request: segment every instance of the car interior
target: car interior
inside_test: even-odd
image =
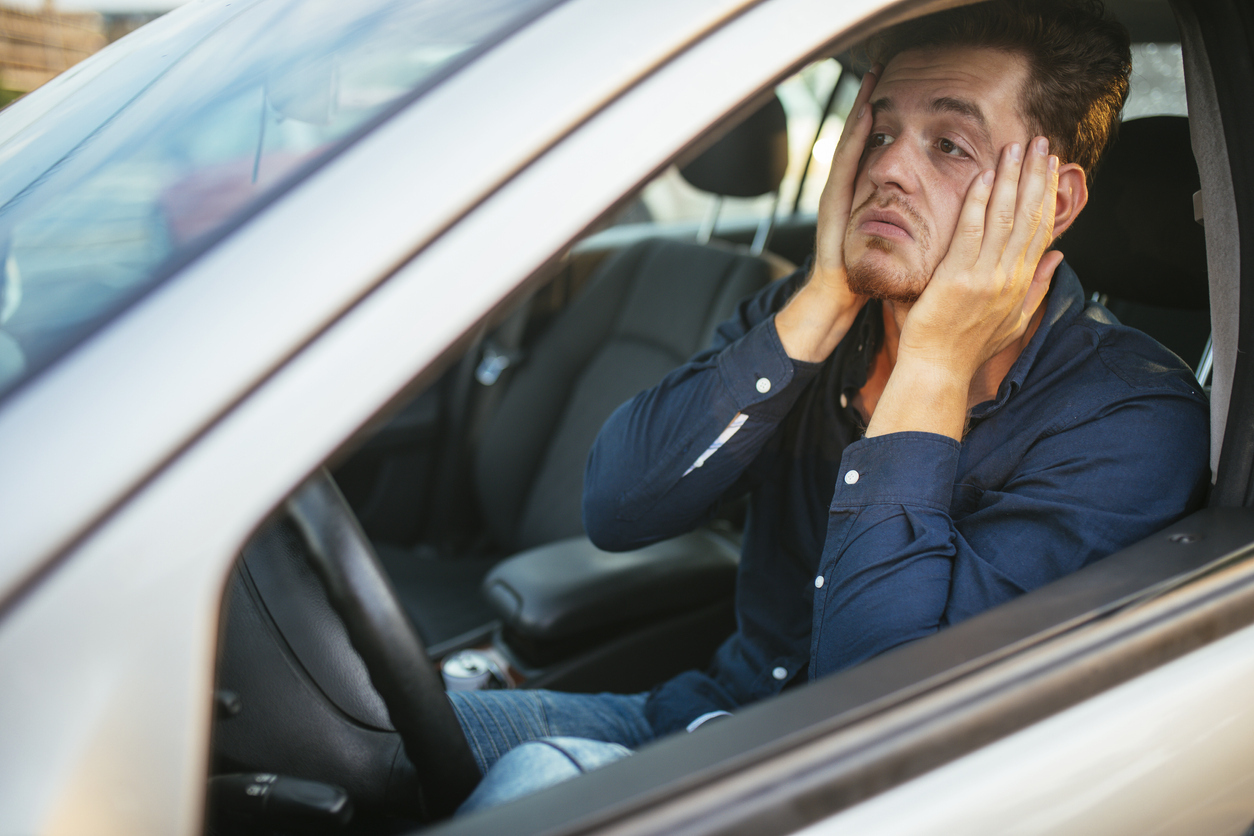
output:
[[[572,245],[537,290],[473,340],[472,347],[432,385],[370,428],[296,493],[248,543],[232,575],[223,605],[207,813],[208,833],[401,832],[449,816],[478,777],[444,695],[445,688],[546,688],[575,691],[640,691],[704,662],[734,627],[733,598],[744,505],[730,504],[705,528],[635,551],[613,554],[596,549],[583,533],[579,510],[584,462],[598,429],[615,408],[700,350],[741,299],[804,265],[813,250],[817,193],[862,67],[846,52],[811,65],[754,102],[621,205],[615,216]],[[1177,353],[1206,384],[1211,364],[1206,249],[1198,201],[1200,182],[1185,115],[1179,37],[1166,4],[1138,3],[1115,6],[1137,45],[1129,113],[1095,178],[1088,210],[1058,243],[1093,298]],[[998,615],[1012,632],[1034,629],[1030,618]]]

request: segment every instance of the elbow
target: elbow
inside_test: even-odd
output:
[[[581,513],[584,530],[591,542],[600,549],[607,551],[622,551],[631,547],[625,543],[623,527],[616,514],[617,492],[609,480],[604,478],[598,465],[597,450],[594,443],[585,468],[581,507]]]
[[[585,532],[592,544],[603,551],[616,552],[631,550],[639,545],[631,537],[624,522],[618,519],[614,511],[615,503],[603,497],[594,497],[585,489],[582,507],[582,519]]]
[[[630,548],[613,523],[612,516],[601,514],[594,510],[590,510],[586,501],[583,511],[583,520],[585,531],[590,541],[599,549],[612,552],[626,550]]]
[[[663,538],[659,536],[649,536],[649,526],[641,525],[641,521],[623,518],[621,498],[626,487],[621,481],[611,478],[598,478],[593,450],[586,471],[582,496],[581,513],[584,530],[590,541],[599,549],[609,552],[624,552],[642,547]]]

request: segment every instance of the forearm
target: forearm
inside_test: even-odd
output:
[[[900,355],[875,409],[865,434],[868,438],[903,432],[928,432],[961,441],[967,415],[970,378],[965,372],[943,364],[924,362]]]
[[[700,356],[618,409],[605,424],[591,450],[585,472],[583,506],[585,530],[600,547],[612,550],[633,548],[686,531],[706,520],[727,493],[740,481],[815,370],[786,356],[768,319],[721,350]]]
[[[828,276],[816,268],[806,283],[776,316],[775,325],[780,341],[789,357],[804,362],[817,363],[825,360],[848,333],[865,301],[849,292],[843,276]]]
[[[864,439],[846,448],[833,498],[814,602],[811,670],[816,677],[833,672],[939,630],[947,606],[956,544],[949,506],[958,466],[959,444],[937,435],[910,433],[877,439]]]
[[[960,470],[960,445],[937,434],[903,433],[865,439],[847,447],[836,486],[820,570],[824,583],[815,591],[812,672],[817,676],[839,670],[967,618],[1066,575],[1158,531],[1200,504],[1207,482],[1206,412],[1202,404],[1179,393],[1138,392],[1117,405],[1094,405],[1095,390],[1078,391],[1068,404],[1082,416],[1048,408],[1050,399],[991,416],[976,426],[966,443],[982,451],[978,467]],[[997,425],[1000,420],[1018,428],[1017,434]],[[1038,413],[1045,417],[1033,423],[1022,416]]]

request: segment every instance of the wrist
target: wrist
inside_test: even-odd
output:
[[[776,315],[775,322],[780,341],[790,358],[805,362],[821,362],[827,358],[848,332],[866,300],[850,293],[842,275],[834,277],[816,269],[806,283]]]
[[[899,345],[896,362],[905,372],[920,381],[931,381],[936,388],[968,389],[981,364],[974,358],[960,352],[949,354],[935,349],[924,351],[907,346],[903,340]]]
[[[868,437],[911,431],[935,433],[961,441],[965,427],[971,376],[964,371],[942,363],[922,358],[899,355],[895,366],[866,431]]]

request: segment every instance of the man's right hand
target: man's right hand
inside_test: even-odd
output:
[[[868,102],[883,68],[876,64],[864,77],[861,87],[834,153],[829,176],[820,200],[817,228],[816,257],[810,277],[802,288],[776,316],[775,325],[785,351],[792,359],[820,363],[827,358],[847,332],[867,299],[849,291],[844,261],[843,242],[852,208],[853,194],[859,164],[873,123]]]

